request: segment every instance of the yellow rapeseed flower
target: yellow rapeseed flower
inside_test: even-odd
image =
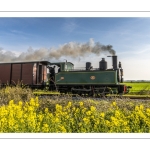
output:
[[[49,112],[48,108],[45,108],[45,113],[48,113]]]
[[[100,115],[103,119],[105,115],[105,114],[103,111],[101,114],[100,112]]]
[[[35,101],[32,97],[29,103],[31,106],[35,106],[36,104],[35,105]]]
[[[123,124],[125,126],[129,123],[126,121],[124,121]]]
[[[120,116],[120,112],[117,110],[115,110],[115,117],[119,118]]]
[[[22,101],[19,101],[19,106],[22,106],[23,102],[22,104]]]
[[[59,118],[55,118],[54,122],[57,123],[60,121]]]
[[[88,109],[83,107],[81,110],[82,113],[85,113],[86,111]]]
[[[10,100],[9,102],[9,106],[12,106],[10,105],[14,104],[14,100]]]
[[[141,105],[140,104],[139,109],[143,111],[144,107],[145,106]]]
[[[72,105],[71,101],[70,103],[69,101],[67,107],[71,107]]]
[[[80,107],[84,106],[83,105],[83,102],[79,102]]]
[[[92,113],[91,111],[87,111],[86,113],[89,117]]]
[[[135,111],[138,111],[139,110],[139,106],[135,106]]]
[[[64,126],[60,126],[60,129],[62,133],[66,133],[67,132],[65,127]]]
[[[90,107],[91,112],[97,111],[95,110],[97,109],[93,106]]]
[[[91,121],[87,118],[83,118],[84,123],[87,124]]]
[[[61,112],[62,110],[62,106],[58,104],[56,104],[56,112]]]
[[[146,115],[149,116],[150,116],[150,109],[148,107],[146,110]]]
[[[42,132],[49,132],[49,125],[46,123],[44,123],[42,128]]]
[[[112,106],[116,106],[116,102],[114,102],[113,101]]]

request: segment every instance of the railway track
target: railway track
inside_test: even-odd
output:
[[[149,99],[150,101],[150,96],[138,95],[132,95],[134,96],[130,95],[126,95],[121,97],[123,97],[123,98],[136,99]]]
[[[60,98],[60,99],[64,98],[68,99],[66,98],[71,99],[80,99],[78,100],[83,99],[95,99],[100,100],[105,99],[109,100],[110,99],[130,99],[145,100],[150,100],[150,96],[146,95],[114,95],[100,96],[96,96],[90,97],[92,96],[88,97],[87,95],[83,95],[81,96],[77,94],[68,94],[52,93],[45,93],[47,92],[43,93],[38,93],[34,92],[34,95],[37,96],[41,97],[45,98],[43,97],[48,97],[53,99],[54,97],[54,99],[58,98],[56,99]]]

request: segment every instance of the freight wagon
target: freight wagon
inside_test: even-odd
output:
[[[4,63],[0,63],[0,84],[1,86],[10,85],[15,85],[19,82],[20,82],[27,86],[27,85],[32,88],[43,88],[45,83],[47,79],[47,65],[48,65],[51,63],[47,61],[29,61],[27,62],[16,62]]]

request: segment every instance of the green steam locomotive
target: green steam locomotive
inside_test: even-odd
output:
[[[91,62],[86,62],[85,69],[74,69],[74,65],[70,62],[64,62],[50,63],[50,65],[48,65],[49,71],[49,90],[56,90],[60,92],[61,93],[69,93],[81,95],[87,95],[92,96],[96,94],[97,95],[118,94],[125,94],[129,92],[130,87],[123,84],[123,70],[120,61],[118,65],[117,62],[117,56],[109,56],[107,57],[112,57],[112,64],[113,68],[109,69],[107,69],[107,63],[103,57],[99,64],[99,68],[94,68],[91,66]]]

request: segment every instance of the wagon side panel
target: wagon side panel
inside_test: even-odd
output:
[[[4,84],[8,84],[6,83],[10,84],[11,70],[11,64],[1,64],[0,67],[0,83]]]

